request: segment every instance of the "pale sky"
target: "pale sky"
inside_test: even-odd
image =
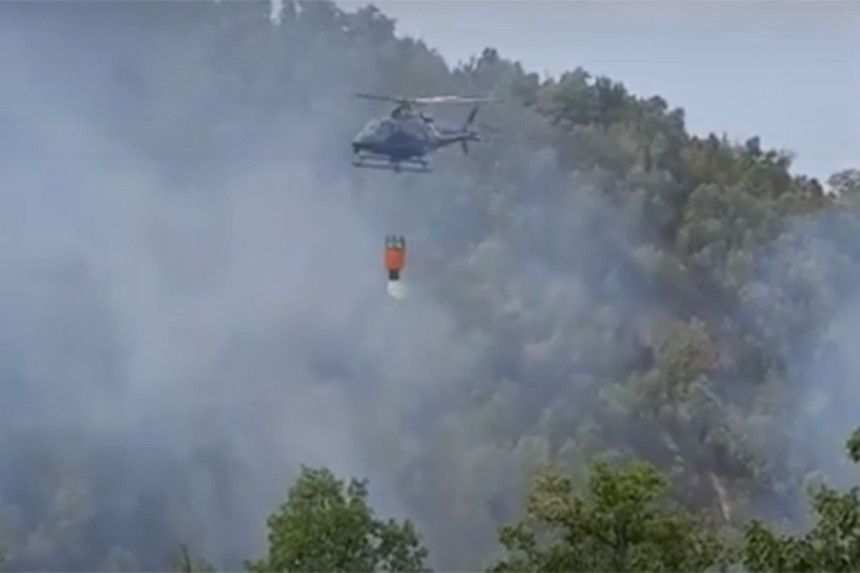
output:
[[[377,0],[374,4],[398,22],[397,33],[421,38],[452,64],[478,54],[486,47],[495,47],[502,57],[520,61],[528,71],[554,74],[580,66],[593,73],[608,75],[639,95],[663,95],[671,105],[685,108],[689,128],[696,133],[715,131],[739,138],[760,135],[765,146],[788,149],[796,153],[795,171],[826,179],[834,170],[860,165],[860,0],[827,1],[637,0]],[[336,3],[347,11],[365,5],[367,1],[341,0]]]

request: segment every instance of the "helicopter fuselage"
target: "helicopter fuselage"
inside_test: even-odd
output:
[[[369,165],[364,163],[364,159],[387,161],[388,166],[399,172],[402,164],[411,164],[421,166],[423,171],[427,171],[427,162],[425,156],[441,148],[456,143],[460,144],[464,154],[468,154],[468,141],[480,141],[480,136],[470,128],[477,114],[479,102],[493,101],[483,97],[442,96],[430,96],[415,98],[406,98],[360,93],[357,96],[367,99],[390,101],[397,104],[388,116],[376,118],[367,123],[352,141],[353,152],[357,157],[353,164],[358,167],[370,167],[385,168],[385,165]],[[475,104],[465,122],[458,128],[437,128],[434,124],[433,119],[416,110],[416,106],[434,103],[466,103],[471,102]]]
[[[466,127],[460,128],[437,128],[429,118],[414,115],[403,117],[385,117],[372,120],[362,129],[352,142],[352,150],[358,157],[353,163],[356,167],[391,168],[397,171],[401,171],[401,164],[418,167],[420,171],[429,171],[426,155],[443,147],[456,143],[463,145],[465,153],[466,141],[479,141],[478,135]],[[366,160],[370,160],[374,164],[369,164]]]
[[[379,156],[384,156],[396,161],[405,161],[423,157],[438,147],[439,135],[435,127],[418,117],[409,117],[397,119],[388,117],[371,120],[358,134],[351,143],[354,153],[363,152]]]

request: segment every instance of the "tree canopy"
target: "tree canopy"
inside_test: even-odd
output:
[[[0,8],[8,91],[0,110],[9,120],[0,205],[11,239],[2,248],[0,363],[0,534],[11,569],[162,569],[185,542],[218,569],[237,569],[268,533],[268,550],[250,569],[475,570],[495,561],[495,569],[716,568],[737,548],[750,571],[856,567],[856,493],[821,486],[812,497],[818,524],[801,537],[774,532],[804,524],[806,484],[815,476],[842,483],[850,473],[834,444],[856,424],[860,260],[856,168],[822,181],[794,172],[791,151],[687,130],[685,110],[655,94],[633,94],[620,79],[596,76],[571,60],[569,72],[545,79],[491,48],[454,67],[421,40],[397,36],[395,22],[371,5],[348,12],[327,1],[285,1],[277,23],[267,2],[4,3]],[[477,127],[494,128],[468,156],[440,151],[431,177],[376,177],[350,168],[348,141],[370,117],[387,112],[349,99],[357,91],[397,94],[485,93],[502,101],[482,108]],[[305,469],[267,525],[264,518],[282,496],[283,475],[310,457],[322,466],[373,468],[368,478],[397,498],[412,522],[383,521],[372,512],[364,481],[342,482],[326,469]],[[403,230],[412,247],[405,277],[416,295],[404,306],[384,299],[375,247],[392,226]],[[440,120],[463,121],[456,111],[438,111]],[[496,560],[501,525],[507,557]],[[185,552],[180,569],[202,568]],[[730,540],[746,531],[745,546]]]
[[[488,573],[520,572],[623,571],[725,571],[739,565],[756,573],[791,571],[855,571],[860,564],[860,486],[843,491],[820,483],[809,490],[814,522],[807,533],[794,535],[780,534],[757,519],[747,524],[743,536],[734,536],[676,505],[666,479],[650,463],[634,462],[620,466],[599,460],[592,465],[585,484],[579,489],[569,474],[561,469],[545,469],[534,479],[521,520],[499,528],[498,539],[506,555],[487,568]],[[269,520],[269,547],[266,558],[249,564],[249,571],[425,571],[428,554],[411,522],[377,519],[368,503],[367,481],[352,480],[348,487],[328,470],[304,468],[289,491],[287,501]],[[847,441],[849,459],[860,463],[860,428]]]
[[[264,559],[249,564],[248,571],[261,572],[334,571],[338,572],[371,571],[426,572],[424,562],[427,554],[412,523],[407,520],[401,523],[377,518],[367,501],[368,494],[366,482],[351,480],[348,486],[338,479],[327,469],[314,469],[303,466],[301,474],[289,491],[286,503],[268,519],[268,552]]]
[[[755,573],[777,571],[807,572],[820,571],[847,572],[860,569],[860,488],[856,485],[845,491],[822,484],[818,484],[810,490],[811,504],[815,519],[812,529],[802,535],[787,535],[778,533],[757,520],[750,524],[746,530],[743,557],[743,564],[746,569]],[[847,443],[848,456],[855,463],[860,462],[860,428],[852,434]]]
[[[650,465],[638,463],[614,472],[605,462],[594,465],[589,481],[587,499],[574,493],[570,479],[560,474],[541,475],[529,497],[526,521],[502,528],[500,539],[505,548],[516,556],[495,564],[489,571],[496,573],[520,571],[546,572],[611,570],[616,571],[703,571],[725,560],[725,550],[718,537],[706,534],[706,528],[677,511],[659,506],[667,483]]]

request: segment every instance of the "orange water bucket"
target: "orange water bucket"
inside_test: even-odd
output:
[[[389,275],[389,280],[395,281],[399,280],[399,275],[405,264],[405,239],[402,237],[390,236],[386,238],[384,257],[384,262],[386,270]]]

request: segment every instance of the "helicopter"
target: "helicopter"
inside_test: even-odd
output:
[[[468,142],[481,141],[479,134],[472,127],[481,102],[495,101],[484,97],[434,96],[410,98],[358,93],[359,98],[391,102],[396,105],[388,115],[372,119],[357,134],[351,143],[355,159],[352,164],[357,167],[390,170],[396,172],[406,171],[422,173],[431,172],[427,159],[428,155],[444,147],[459,143],[464,154],[468,155]],[[458,127],[437,127],[433,118],[415,108],[425,105],[443,103],[475,103],[463,124]]]

